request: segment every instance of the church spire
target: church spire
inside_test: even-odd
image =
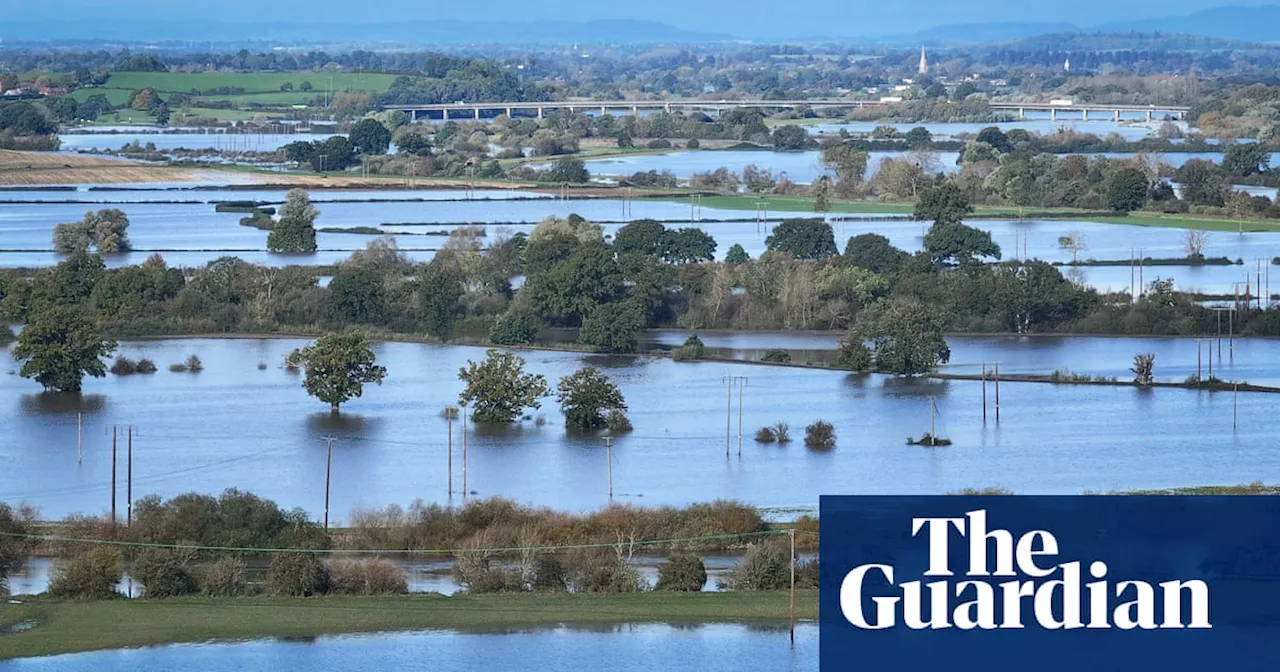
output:
[[[925,49],[922,45],[920,59],[918,69],[919,74],[923,75],[928,73],[928,65],[925,52]]]

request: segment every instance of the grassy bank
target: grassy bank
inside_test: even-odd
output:
[[[433,595],[380,597],[268,598],[125,600],[78,602],[34,602],[20,605],[0,604],[0,628],[32,618],[39,623],[33,630],[0,636],[0,657],[27,657],[95,650],[200,641],[443,628],[500,628],[578,624],[646,622],[786,622],[789,595],[782,593],[642,593],[615,595],[536,594],[444,597]],[[817,591],[798,591],[797,615],[805,620],[817,618]]]

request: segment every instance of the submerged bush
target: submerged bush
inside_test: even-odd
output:
[[[777,442],[777,436],[771,427],[762,427],[757,430],[755,436],[755,441],[759,443],[771,444]]]
[[[777,542],[767,541],[750,545],[742,560],[734,567],[722,585],[727,588],[737,591],[764,591],[788,588],[790,584],[789,551]]]
[[[675,361],[688,361],[702,359],[705,354],[705,345],[697,335],[691,335],[686,340],[684,344],[672,351],[672,359]]]
[[[191,554],[181,550],[152,548],[142,551],[134,561],[131,568],[131,575],[144,585],[144,598],[157,598],[174,597],[196,593],[198,589],[197,582],[190,565]]]
[[[806,447],[818,449],[829,449],[835,447],[835,431],[832,424],[821,420],[818,420],[806,427],[805,440],[804,440]]]
[[[605,420],[606,425],[610,432],[616,434],[629,432],[633,430],[633,426],[625,412],[620,409],[611,409],[607,412]]]
[[[137,363],[123,356],[117,356],[114,360],[109,370],[114,375],[129,375],[137,373]]]
[[[152,374],[156,372],[157,368],[154,362],[150,359],[146,357],[141,357],[136,364],[136,372],[140,374]]]
[[[789,363],[792,361],[790,353],[786,350],[780,349],[770,349],[763,355],[761,361],[765,362],[782,364]]]

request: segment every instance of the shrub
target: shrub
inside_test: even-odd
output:
[[[686,340],[684,344],[672,351],[672,359],[675,361],[684,361],[695,360],[703,358],[705,353],[705,345],[697,335],[691,335]]]
[[[197,373],[203,371],[203,366],[201,361],[197,355],[191,354],[185,361],[186,370],[193,373]]]
[[[659,566],[659,575],[655,590],[663,591],[700,592],[707,581],[707,574],[704,562],[697,556],[685,554],[671,555],[667,562]]]
[[[123,576],[123,560],[121,554],[117,549],[108,547],[94,547],[80,553],[69,560],[55,561],[47,593],[52,597],[67,599],[109,599],[119,595],[115,588]]]
[[[137,372],[137,363],[123,356],[117,356],[109,369],[112,374],[117,375],[130,375]]]
[[[502,345],[528,345],[536,342],[541,325],[539,318],[532,313],[525,310],[513,309],[506,312],[495,322],[489,333],[489,340],[495,344]]]
[[[259,362],[257,366],[258,370],[266,370],[267,368],[267,363],[265,362]]]
[[[778,443],[783,444],[789,443],[791,440],[789,433],[789,424],[779,422],[774,425],[772,429]]]
[[[535,559],[533,563],[533,574],[530,589],[534,591],[545,592],[563,592],[567,590],[568,579],[566,570],[558,558],[544,555]]]
[[[829,449],[835,447],[835,431],[833,425],[822,420],[818,420],[806,427],[805,438],[805,443],[806,447],[818,449]]]
[[[211,597],[239,597],[248,593],[248,586],[245,574],[247,565],[237,557],[228,555],[223,557],[211,564],[200,567],[197,572],[199,588],[202,594]]]
[[[698,139],[694,138],[688,140],[686,144],[686,149],[700,149],[700,143]]]
[[[304,552],[283,552],[275,555],[272,559],[265,577],[265,585],[273,595],[305,597],[324,594],[329,590],[330,578],[328,568],[314,553]]]
[[[649,149],[668,149],[672,147],[671,142],[665,139],[655,139],[651,140],[645,145]]]
[[[330,591],[337,594],[356,595],[379,595],[402,594],[408,591],[407,583],[403,570],[388,562],[371,558],[361,561],[340,561],[332,563],[329,568],[331,579]]]
[[[569,583],[576,593],[625,593],[638,592],[641,588],[639,574],[635,568],[627,564],[613,549],[602,548],[580,549],[569,556],[568,569]]]
[[[762,358],[762,362],[776,363],[783,364],[791,362],[791,357],[788,351],[781,349],[771,349],[766,351]]]
[[[750,545],[742,560],[733,568],[723,585],[728,588],[738,591],[757,591],[776,590],[786,588],[790,586],[789,552],[773,541]]]
[[[181,363],[177,363],[169,365],[169,371],[177,373],[183,372],[187,372],[187,368],[185,364]]]
[[[611,409],[607,412],[605,420],[607,428],[613,433],[625,433],[633,430],[633,426],[625,412],[620,409]]]
[[[154,374],[157,370],[155,363],[150,359],[146,357],[141,357],[136,364],[136,372],[140,374]]]
[[[181,596],[196,593],[198,586],[190,566],[190,553],[171,549],[152,549],[143,550],[132,564],[131,575],[144,585],[144,598],[160,598]]]
[[[759,443],[771,444],[777,442],[777,437],[773,429],[769,427],[761,427],[756,432],[755,437],[755,441]]]

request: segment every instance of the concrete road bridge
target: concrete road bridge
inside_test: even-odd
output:
[[[564,109],[573,112],[598,112],[602,114],[617,112],[636,114],[643,110],[720,112],[738,108],[785,109],[804,107],[815,110],[877,108],[900,104],[900,101],[829,99],[798,100],[635,100],[593,101],[585,100],[522,102],[455,103],[383,106],[387,110],[398,110],[410,113],[413,119],[482,119],[482,114],[515,116],[516,111],[529,113],[541,120],[548,111]],[[1126,115],[1143,114],[1148,121],[1168,117],[1183,119],[1190,109],[1182,106],[1043,103],[991,102],[990,107],[993,111],[1014,112],[1023,119],[1029,111],[1048,112],[1055,121],[1061,113],[1079,113],[1084,120],[1104,118],[1119,120]]]

